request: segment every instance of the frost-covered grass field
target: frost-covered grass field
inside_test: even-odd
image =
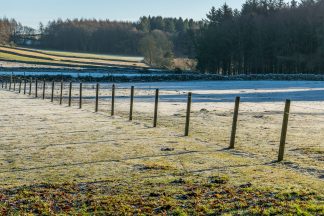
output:
[[[34,98],[34,85],[31,96],[0,90],[0,120],[1,124],[0,153],[0,209],[6,213],[85,214],[172,214],[176,215],[213,214],[305,214],[324,215],[323,197],[324,193],[324,105],[324,82],[272,82],[268,81],[254,82],[233,82],[135,83],[134,122],[128,122],[130,84],[117,83],[115,117],[110,117],[111,95],[111,84],[100,83],[99,113],[94,113],[95,103],[95,83],[83,83],[83,109],[78,109],[79,84],[75,83],[72,92],[73,98],[72,107],[67,107],[68,84],[65,84],[63,106],[58,105],[59,83],[56,83],[54,104],[50,103],[50,83],[47,84],[45,101]],[[283,163],[275,163],[278,153],[281,127],[285,99],[292,99],[285,158]],[[237,135],[236,150],[228,150],[235,96],[241,96],[241,100]],[[183,137],[185,120],[186,96],[188,91],[193,92],[192,116],[189,137]],[[160,88],[160,95],[158,128],[152,128],[155,88]],[[41,99],[42,91],[40,83],[38,95]]]

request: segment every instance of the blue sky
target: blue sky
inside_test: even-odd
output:
[[[23,24],[34,27],[38,27],[39,22],[47,23],[50,20],[60,18],[64,19],[69,18],[91,18],[117,20],[137,21],[140,16],[147,15],[160,15],[170,17],[177,17],[181,16],[185,18],[193,18],[196,20],[202,20],[213,5],[217,7],[223,4],[225,0],[4,0],[0,0],[1,9],[0,13],[0,17],[14,18]],[[240,8],[245,0],[226,0],[229,5],[234,8]]]

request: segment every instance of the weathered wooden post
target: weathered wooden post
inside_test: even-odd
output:
[[[38,81],[36,78],[35,83],[35,96],[37,99],[38,95]]]
[[[63,90],[64,84],[62,79],[61,81],[60,94],[60,105],[62,105],[63,95]]]
[[[133,111],[134,97],[134,86],[131,86],[131,90],[130,101],[130,110],[129,117],[129,121],[132,121],[133,119]]]
[[[52,81],[52,85],[51,94],[51,102],[55,101],[54,100],[54,93],[55,85],[55,81]]]
[[[16,81],[14,77],[13,80],[14,86],[13,91],[17,90],[16,89]]]
[[[24,96],[26,93],[26,86],[27,82],[25,78],[24,80]]]
[[[159,89],[156,89],[155,94],[155,102],[154,111],[153,126],[154,128],[157,127],[158,111],[159,95]]]
[[[112,95],[111,110],[111,116],[114,116],[115,114],[115,84],[113,84],[112,87]]]
[[[231,132],[230,147],[228,148],[233,149],[235,148],[235,141],[236,135],[237,123],[239,110],[240,98],[241,97],[236,97],[235,101],[235,105],[233,117],[232,130]]]
[[[68,106],[71,107],[72,95],[72,82],[70,82],[69,87],[69,95]]]
[[[20,78],[19,85],[19,95],[21,93],[21,89],[22,81]]]
[[[96,86],[96,92],[95,107],[95,112],[98,112],[99,98],[99,83],[97,83]]]
[[[43,84],[43,91],[42,98],[44,101],[45,97],[45,90],[46,86],[46,82],[44,79]]]
[[[187,108],[186,116],[185,131],[185,136],[189,136],[189,132],[190,120],[191,109],[192,97],[192,93],[190,92],[188,93]]]
[[[31,95],[32,85],[32,78],[30,78],[29,89],[29,95]]]
[[[9,91],[11,91],[12,79],[10,79],[9,87]]]
[[[5,81],[5,87],[7,90],[8,85],[7,87],[7,81]]]
[[[80,87],[79,100],[79,109],[82,109],[82,83],[80,83]]]
[[[280,145],[278,157],[278,162],[280,162],[284,159],[284,155],[285,149],[286,140],[288,125],[289,118],[290,106],[291,102],[290,100],[286,100],[284,112],[283,119],[282,129],[281,134]]]

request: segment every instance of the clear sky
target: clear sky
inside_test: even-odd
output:
[[[225,2],[233,8],[240,8],[245,0],[0,0],[0,17],[14,18],[23,24],[33,27],[38,27],[40,21],[45,24],[50,20],[60,18],[64,19],[69,18],[91,18],[117,20],[137,21],[140,16],[147,15],[159,15],[169,17],[177,17],[192,18],[196,20],[202,20],[213,5],[216,7],[221,6]]]

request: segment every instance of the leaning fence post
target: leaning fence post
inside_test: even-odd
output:
[[[22,81],[20,78],[19,87],[19,95],[21,93],[21,89]]]
[[[96,95],[95,108],[95,112],[98,112],[99,98],[99,83],[97,83],[96,86]]]
[[[185,136],[189,136],[189,129],[190,121],[191,107],[192,97],[192,93],[190,92],[188,93],[187,108],[186,116],[185,131]]]
[[[79,100],[79,109],[83,108],[82,107],[82,83],[80,83],[80,87]]]
[[[129,117],[129,121],[132,121],[133,119],[133,111],[134,97],[134,86],[131,86],[131,90],[130,103],[130,110]]]
[[[69,95],[68,106],[71,107],[72,93],[72,82],[70,82],[69,87]]]
[[[290,100],[286,100],[284,113],[283,120],[281,135],[280,144],[279,152],[278,157],[278,162],[280,162],[284,159],[284,155],[286,140],[287,131],[288,127],[289,114],[290,110],[290,106],[291,102]]]
[[[55,81],[52,81],[52,85],[51,94],[51,102],[55,101],[54,100],[54,93],[55,85]]]
[[[237,123],[239,110],[240,98],[241,97],[236,97],[235,101],[235,105],[233,117],[232,130],[231,132],[230,147],[228,148],[233,149],[235,148],[235,141],[236,135]]]
[[[26,93],[26,79],[24,79],[24,96]]]
[[[43,93],[42,98],[44,101],[45,97],[45,93],[46,83],[44,79],[43,86]]]
[[[63,86],[64,88],[63,84],[63,80],[61,80],[60,94],[60,105],[62,105],[63,95]]]
[[[112,95],[111,110],[111,116],[114,116],[115,112],[115,84],[113,84],[112,87]]]
[[[156,89],[155,96],[155,103],[154,112],[153,127],[157,127],[158,110],[159,94],[159,89]]]

